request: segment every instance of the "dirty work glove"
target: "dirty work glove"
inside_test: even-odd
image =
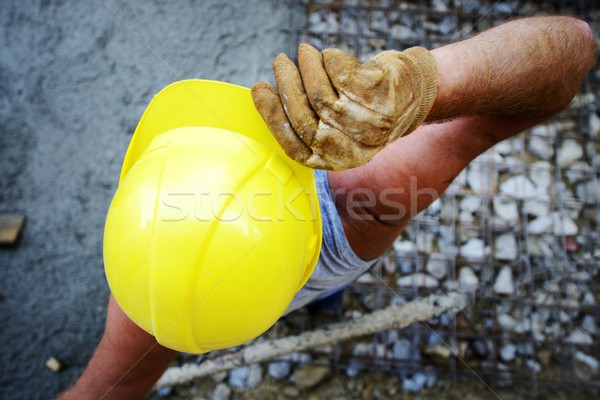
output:
[[[420,47],[414,47],[402,52],[391,50],[382,52],[362,64],[355,58],[337,49],[326,49],[322,53],[308,44],[301,44],[298,51],[299,70],[285,54],[278,55],[274,61],[274,74],[279,93],[267,82],[259,82],[252,87],[252,95],[256,108],[281,146],[291,158],[311,168],[341,170],[363,165],[388,144],[417,128],[425,119],[433,105],[437,88],[437,73],[435,60],[429,51]]]

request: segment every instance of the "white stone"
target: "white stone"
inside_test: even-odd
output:
[[[576,188],[577,197],[582,201],[586,203],[595,203],[600,202],[600,182],[596,182],[592,180],[582,183]]]
[[[439,198],[435,200],[428,206],[427,211],[430,214],[438,214],[441,210],[442,205],[441,200],[441,198]]]
[[[455,204],[451,201],[446,201],[441,204],[443,205],[442,206],[440,212],[440,218],[443,220],[448,220],[452,221],[455,220],[456,216],[456,209]]]
[[[391,28],[389,32],[391,37],[394,39],[413,39],[417,37],[418,36],[414,31],[407,27],[399,24],[394,24]]]
[[[594,296],[592,292],[586,291],[583,295],[583,297],[581,301],[581,304],[584,306],[594,306],[596,305],[596,301]]]
[[[517,157],[510,155],[512,156],[506,156],[504,161],[506,166],[510,168],[517,167],[522,165],[521,159]]]
[[[371,20],[370,29],[377,32],[387,32],[389,28],[387,23],[387,19],[385,15],[382,11],[374,11],[371,15]]]
[[[242,367],[236,368],[230,371],[229,376],[229,385],[237,388],[241,388],[245,387],[246,383],[249,373],[249,367],[244,366]]]
[[[483,258],[485,255],[485,244],[483,240],[476,238],[472,238],[465,244],[460,247],[460,255],[465,258]]]
[[[519,216],[516,201],[512,199],[500,196],[495,196],[493,199],[493,207],[496,214],[506,222],[515,223],[518,221]]]
[[[553,219],[554,235],[563,235],[570,236],[578,234],[578,228],[574,221],[566,216],[561,214],[557,212],[551,214]]]
[[[493,288],[495,292],[499,294],[510,295],[514,293],[515,287],[513,278],[512,269],[508,266],[504,266],[500,271],[497,276]]]
[[[466,211],[470,213],[473,213],[480,209],[480,208],[482,204],[481,197],[478,196],[468,195],[462,199],[460,203],[460,207],[462,211]]]
[[[513,151],[510,141],[502,141],[494,146],[493,149],[498,153],[504,156],[511,154]]]
[[[355,34],[358,33],[358,25],[356,19],[350,17],[346,17],[342,16],[341,18],[341,22],[340,26],[341,30],[345,33],[351,34]],[[311,14],[311,18],[313,14]]]
[[[596,113],[592,112],[590,115],[589,122],[590,132],[593,137],[597,136],[600,131],[600,119]]]
[[[574,110],[582,108],[586,108],[584,107],[591,104],[596,104],[596,97],[591,93],[579,93],[572,99],[569,108]]]
[[[231,398],[231,394],[232,390],[227,385],[223,383],[219,383],[215,388],[213,392],[212,393],[211,399],[214,400],[228,400]]]
[[[509,232],[501,235],[496,238],[495,243],[495,250],[494,257],[499,260],[516,260],[518,255],[518,251],[516,239],[513,233]]]
[[[525,199],[533,196],[536,192],[536,188],[527,177],[521,175],[517,175],[507,179],[507,180],[500,184],[500,191],[504,194],[512,197],[516,199]]]
[[[440,236],[440,240],[447,243],[454,243],[455,237],[455,235],[454,226],[446,225],[441,225],[439,230]]]
[[[594,335],[597,333],[597,329],[595,319],[592,315],[587,315],[583,318],[581,326],[588,334]]]
[[[353,355],[358,357],[363,356],[367,356],[371,355],[372,351],[373,344],[371,343],[358,343],[354,345],[352,353]]]
[[[523,211],[528,215],[536,216],[536,217],[548,215],[550,211],[550,199],[547,195],[545,196],[538,196],[535,198],[530,198],[525,200],[523,204]]]
[[[558,155],[557,160],[560,167],[564,168],[581,159],[583,155],[583,149],[579,143],[572,139],[565,139],[558,151]]]
[[[395,342],[392,349],[392,354],[395,359],[402,360],[412,360],[418,358],[419,356],[417,349],[415,349],[412,343],[407,339],[403,338]]]
[[[362,361],[355,359],[351,359],[348,364],[347,368],[346,369],[346,375],[351,378],[356,377],[365,367],[364,363]]]
[[[434,253],[430,255],[430,256],[427,262],[426,267],[427,272],[437,279],[443,279],[447,274],[449,266],[449,260],[444,254],[440,253]]]
[[[507,314],[500,314],[498,317],[498,324],[501,326],[503,330],[508,331],[512,331],[516,328],[517,324],[516,320],[514,318]]]
[[[412,393],[416,393],[421,391],[427,381],[427,375],[421,372],[417,372],[419,373],[414,374],[412,378],[405,377],[402,382],[402,387],[405,392]]]
[[[432,4],[434,9],[437,11],[443,12],[447,12],[448,11],[448,7],[446,3],[442,0],[433,0]]]
[[[566,324],[570,324],[572,320],[571,315],[563,310],[562,309],[559,313],[559,319],[561,323]],[[550,301],[549,300],[548,304],[553,304],[556,302]]]
[[[547,188],[551,185],[552,181],[552,167],[550,163],[546,161],[539,161],[530,165],[530,169],[529,174],[531,181],[538,187]]]
[[[429,288],[433,288],[438,287],[439,283],[437,279],[429,275],[422,273],[417,273],[409,275],[397,279],[396,283],[398,287],[414,287]]]
[[[547,137],[551,138],[555,136],[557,132],[555,127],[554,126],[544,125],[538,125],[530,130],[531,135],[538,136]]]
[[[578,350],[575,353],[574,357],[576,361],[584,365],[591,370],[592,374],[592,375],[596,375],[598,372],[600,368],[600,362],[595,358]]]
[[[571,165],[564,173],[567,179],[571,183],[575,183],[580,181],[587,177],[591,171],[591,167],[587,163],[583,161],[578,161]]]
[[[468,167],[467,176],[467,182],[469,186],[474,192],[479,193],[489,193],[495,185],[497,180],[497,175],[496,171],[490,170],[489,166],[478,164],[473,163]]]
[[[321,22],[322,22],[322,13],[318,13],[314,12],[316,13],[311,13],[309,17],[309,25],[315,25]]]
[[[499,352],[500,358],[504,361],[505,361],[509,362],[515,359],[516,355],[516,351],[517,349],[515,345],[511,343],[507,343],[501,347]]]
[[[249,372],[247,380],[247,386],[250,388],[255,388],[259,386],[262,382],[262,373],[263,375],[262,367],[258,364],[252,364],[249,368]]]
[[[593,344],[593,340],[591,336],[586,332],[579,328],[576,328],[566,339],[565,337],[565,342],[574,344],[585,345],[591,345]]]
[[[465,211],[461,211],[459,215],[458,219],[461,223],[468,224],[473,223],[474,219],[474,216],[469,212]]]
[[[532,359],[528,359],[525,363],[527,367],[531,372],[535,374],[539,374],[542,370],[542,367],[540,363]]]
[[[460,269],[459,278],[459,284],[461,289],[469,292],[474,291],[478,288],[479,284],[479,280],[478,278],[470,267],[464,267]]]
[[[269,375],[278,380],[283,379],[290,375],[291,369],[291,363],[287,361],[278,361],[268,364],[268,371]]]
[[[421,251],[427,253],[431,253],[433,250],[433,244],[435,237],[435,235],[431,232],[424,231],[420,231],[418,234],[417,239],[417,248]]]
[[[551,232],[553,227],[554,221],[552,217],[548,216],[540,216],[528,223],[528,232],[531,234],[539,234]]]
[[[416,251],[416,247],[414,243],[410,241],[395,241],[393,246],[395,251],[398,253],[403,254],[411,254]]]
[[[328,28],[329,32],[338,32],[339,30],[339,23],[337,19],[337,15],[334,13],[329,13],[327,16],[326,21]]]
[[[482,168],[487,171],[490,164],[500,164],[505,160],[499,153],[489,150],[488,150],[475,158],[472,162],[473,166],[477,164]]]
[[[554,153],[554,150],[551,141],[543,137],[539,136],[533,136],[529,138],[528,146],[528,150],[533,154],[543,160],[550,160]]]
[[[375,283],[376,283],[376,281],[371,274],[365,273],[364,272],[356,281],[356,283],[367,285],[371,285]]]
[[[551,245],[549,245],[546,239],[533,236],[529,238],[529,247],[530,255],[534,257],[544,257],[549,258],[554,255]]]
[[[564,208],[563,211],[564,211],[566,216],[573,220],[577,220],[578,219],[582,209],[583,209],[583,205],[581,202],[574,200],[568,199],[570,200],[565,200],[563,203]]]

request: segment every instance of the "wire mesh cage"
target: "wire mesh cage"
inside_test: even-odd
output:
[[[443,196],[413,220],[381,263],[346,290],[341,317],[347,319],[366,312],[429,294],[458,289],[472,292],[473,306],[456,316],[448,315],[403,329],[383,332],[357,342],[342,344],[315,352],[352,376],[364,371],[388,371],[401,375],[406,383],[438,376],[454,378],[479,378],[499,386],[513,384],[575,386],[599,390],[600,341],[598,336],[599,310],[600,233],[597,226],[600,215],[600,123],[596,100],[600,94],[600,70],[592,70],[572,104],[555,118],[493,148],[474,160],[456,179]],[[285,30],[291,36],[289,54],[294,54],[298,42],[307,42],[318,48],[337,47],[363,60],[385,49],[403,49],[417,45],[431,48],[469,36],[512,18],[531,15],[554,14],[577,15],[590,23],[598,41],[600,5],[582,1],[507,1],[431,0],[409,1],[314,1],[294,2],[306,8],[307,26]],[[303,310],[285,318],[286,329],[304,330],[323,321]]]

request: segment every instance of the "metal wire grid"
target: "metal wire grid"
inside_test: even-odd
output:
[[[434,252],[449,261],[448,281],[455,281],[462,267],[470,267],[480,279],[472,308],[456,316],[446,316],[402,330],[377,333],[357,351],[357,343],[343,344],[315,353],[349,372],[353,365],[357,369],[393,371],[406,375],[416,371],[429,371],[442,376],[473,379],[477,376],[497,385],[525,382],[535,389],[539,383],[599,390],[600,384],[591,376],[582,376],[575,367],[576,351],[599,358],[600,344],[597,332],[590,332],[591,344],[569,340],[584,318],[589,315],[598,327],[600,322],[598,273],[600,264],[599,203],[600,133],[592,131],[591,121],[597,110],[596,98],[600,95],[600,72],[596,70],[588,76],[579,95],[569,108],[536,132],[527,132],[480,156],[456,180],[441,199],[415,219],[398,240],[417,244],[412,251],[390,253],[388,259],[372,271],[373,277],[359,280],[346,293],[346,310],[369,310],[383,307],[395,301],[420,297],[445,288],[398,287],[395,279],[407,274],[424,271],[426,263]],[[338,47],[363,60],[384,49],[401,49],[419,45],[429,48],[460,39],[514,17],[545,13],[576,15],[591,23],[595,34],[600,20],[600,6],[580,1],[511,1],[425,0],[405,2],[393,1],[310,1],[297,1],[306,7],[309,22],[306,27],[284,29],[292,38],[288,54],[294,54],[298,42],[308,42],[319,48]],[[532,217],[526,209],[528,199],[505,196],[499,190],[499,184],[511,176],[531,176],[541,169],[552,179],[548,196],[536,205],[547,208],[557,216],[554,231],[549,233],[530,233]],[[561,167],[557,155],[566,138],[574,140],[584,149],[582,158],[591,168],[579,171]],[[540,138],[552,145],[553,154],[549,166],[534,164],[535,157],[525,151],[531,141]],[[494,280],[503,266],[510,265],[516,286],[514,293],[508,296],[494,293]],[[507,232],[515,236],[518,253],[513,261],[499,260],[498,238]],[[459,248],[471,237],[482,239],[488,252],[476,259],[462,257]],[[494,197],[517,204],[518,219],[508,224],[498,217]],[[300,312],[288,317],[287,322],[301,330],[320,324],[323,318]],[[479,197],[481,205],[470,220],[460,215],[460,203],[468,196]],[[414,350],[407,358],[396,358],[391,349],[400,337],[410,341]],[[476,168],[483,172],[488,182],[476,191],[468,183],[468,173]],[[498,354],[502,345],[510,342],[516,346],[516,359],[511,362],[503,362]],[[508,331],[498,322],[501,315],[511,315],[520,329]],[[579,196],[567,174],[580,174],[578,181],[589,183]],[[577,233],[567,232],[564,224],[568,216],[577,223]],[[582,299],[582,290],[591,293],[592,298]],[[347,311],[342,318],[351,318],[354,311]],[[498,152],[507,156],[498,160]]]

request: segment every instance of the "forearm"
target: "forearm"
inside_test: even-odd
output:
[[[437,63],[439,85],[435,103],[427,119],[429,122],[475,115],[490,115],[538,122],[558,112],[568,104],[579,88],[583,78],[594,63],[594,38],[589,26],[583,21],[569,17],[533,17],[508,22],[464,41],[444,46],[432,51]]]
[[[108,311],[105,333],[88,366],[73,388],[63,394],[60,398],[64,400],[73,399],[132,399],[143,398],[152,388],[154,384],[162,374],[176,353],[175,351],[165,348],[157,343],[154,337],[144,331],[132,322],[123,312],[111,295]]]

